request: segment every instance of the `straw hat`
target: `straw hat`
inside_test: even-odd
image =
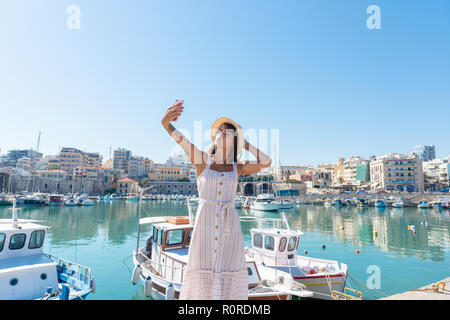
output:
[[[244,147],[244,134],[242,129],[240,125],[233,120],[229,118],[225,117],[221,117],[214,121],[214,122],[211,127],[211,137],[213,142],[214,142],[216,134],[220,131],[219,130],[224,123],[229,123],[233,125],[236,129],[237,135],[237,154],[238,156]]]

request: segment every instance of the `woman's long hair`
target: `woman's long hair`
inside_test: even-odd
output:
[[[224,123],[223,126],[225,126],[225,129],[233,129],[235,134],[234,137],[234,162],[238,163],[237,162],[237,144],[238,146],[237,138],[237,134],[236,136],[237,131],[235,126],[233,124],[229,123]],[[209,152],[211,157],[215,154],[217,147],[214,143],[213,144]]]

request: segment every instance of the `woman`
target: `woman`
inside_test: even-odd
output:
[[[178,131],[174,127],[170,122],[178,120],[183,111],[182,101],[178,101],[168,108],[161,121],[167,131],[184,150],[195,168],[200,202],[197,211],[188,256],[187,268],[184,276],[179,299],[224,300],[248,300],[248,276],[245,259],[244,244],[239,218],[235,208],[234,200],[238,182],[238,176],[256,173],[262,169],[271,165],[271,159],[245,140],[241,127],[233,120],[223,117],[216,120],[211,129],[211,135],[214,143],[208,153],[199,150]],[[256,157],[256,163],[237,163],[237,157],[243,147]]]

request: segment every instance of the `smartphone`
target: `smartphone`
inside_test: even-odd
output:
[[[178,100],[175,100],[175,104],[179,102],[180,101],[182,101],[181,106],[183,106],[184,100],[180,99],[176,99]],[[175,121],[179,120],[178,119],[178,117],[173,120]]]

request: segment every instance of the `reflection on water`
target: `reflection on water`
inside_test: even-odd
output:
[[[305,232],[313,232],[326,233],[342,240],[343,243],[348,242],[356,246],[372,246],[381,250],[399,254],[414,255],[420,258],[435,261],[444,261],[444,253],[450,248],[450,211],[445,210],[406,208],[388,208],[370,207],[364,208],[348,207],[334,208],[336,207],[308,206],[303,206],[287,212],[287,216],[292,228],[297,228]],[[407,228],[414,224],[416,233]]]
[[[350,272],[364,282],[367,277],[366,270],[369,265],[378,264],[383,272],[382,291],[391,294],[422,286],[449,276],[450,218],[450,211],[446,210],[407,208],[366,208],[344,207],[340,208],[309,205],[302,205],[285,211],[291,228],[305,232],[299,247],[300,254],[307,248],[309,255],[320,258],[335,259],[348,264]],[[53,227],[48,232],[45,247],[46,252],[90,266],[96,279],[97,292],[88,299],[146,299],[143,293],[142,285],[133,286],[130,281],[132,268],[131,253],[136,246],[138,202],[115,201],[110,203],[98,203],[92,207],[56,207],[22,206],[18,217],[41,220],[43,224]],[[187,207],[184,203],[172,201],[150,201],[143,203],[141,216],[178,215],[187,215]],[[250,229],[257,227],[269,227],[274,223],[265,221],[244,221],[242,225],[245,245],[250,247]],[[279,213],[270,212],[238,210],[241,215],[246,215],[280,219]],[[0,207],[0,218],[9,218],[11,213],[8,207]],[[150,226],[145,226],[142,231],[142,242],[148,235]],[[361,254],[357,255],[353,252],[356,248],[361,249]],[[415,226],[416,233],[408,229],[411,224]],[[275,221],[276,226],[282,227],[281,222]],[[327,250],[321,249],[325,242]]]

